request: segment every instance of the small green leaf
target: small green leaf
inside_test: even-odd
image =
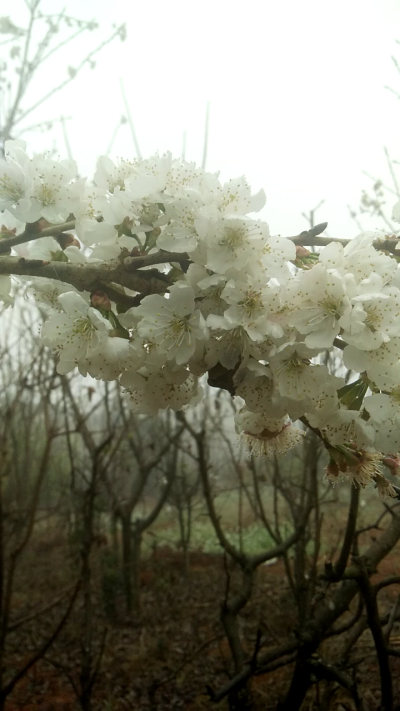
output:
[[[365,395],[369,387],[367,382],[362,378],[361,378],[350,384],[344,386],[338,390],[338,396],[342,404],[343,404],[349,409],[356,410],[360,410],[362,406]]]

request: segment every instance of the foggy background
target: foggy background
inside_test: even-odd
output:
[[[97,20],[100,29],[85,35],[60,52],[36,75],[24,106],[32,104],[67,75],[67,66],[76,66],[85,53],[112,30],[112,24],[127,23],[127,41],[116,40],[96,56],[96,69],[85,69],[67,88],[40,107],[25,123],[68,115],[68,136],[74,158],[78,161],[81,174],[92,176],[98,154],[105,153],[121,115],[125,113],[120,84],[122,78],[143,157],[170,149],[177,158],[182,152],[183,134],[186,130],[186,159],[202,163],[206,106],[210,100],[210,116],[207,169],[221,172],[222,180],[245,174],[255,191],[264,186],[268,202],[262,213],[274,234],[296,234],[308,225],[300,215],[325,199],[316,219],[330,223],[326,234],[336,237],[352,237],[359,231],[349,215],[347,205],[357,208],[362,187],[372,186],[363,170],[380,177],[388,175],[383,149],[385,145],[396,159],[400,106],[398,100],[384,85],[399,89],[400,79],[390,55],[400,57],[399,34],[400,7],[397,0],[339,0],[334,3],[320,0],[251,0],[234,4],[225,0],[194,2],[130,2],[119,0],[109,3],[52,0],[43,4],[43,12],[58,12],[64,7],[74,17]],[[31,150],[43,150],[55,145],[63,158],[67,154],[60,124],[50,133],[24,135]],[[121,127],[109,156],[131,158],[136,154],[128,125]],[[16,25],[25,26],[20,3],[11,6],[1,3],[1,14],[7,13]],[[362,219],[363,229],[373,229],[378,223],[367,216]]]
[[[400,497],[380,501],[376,488],[359,489],[350,482],[371,480],[384,487],[373,454],[347,450],[355,467],[345,471],[343,449],[326,451],[313,429],[282,458],[255,457],[234,433],[233,416],[241,402],[215,387],[189,415],[169,411],[153,418],[131,412],[117,382],[101,382],[74,372],[61,377],[56,371],[56,357],[38,338],[42,317],[20,290],[15,309],[4,312],[0,334],[0,711],[6,707],[96,711],[210,709],[225,698],[223,709],[261,711],[272,707],[292,711],[342,708],[399,709],[400,606]],[[107,45],[69,85],[9,129],[6,107],[19,88],[11,54],[18,52],[18,29],[28,25],[28,6],[37,0],[0,1],[0,133],[25,138],[30,154],[46,150],[77,160],[81,176],[92,178],[97,158],[106,152],[126,110],[123,86],[143,157],[169,150],[179,158],[186,135],[185,159],[202,164],[206,108],[210,106],[207,170],[220,171],[222,181],[245,174],[255,192],[264,187],[268,203],[261,213],[274,234],[295,235],[309,226],[304,215],[324,200],[314,219],[330,223],[325,235],[350,238],[359,232],[347,205],[358,211],[362,189],[372,193],[373,183],[363,171],[392,184],[384,146],[394,161],[399,156],[400,64],[399,4],[398,0],[342,0],[152,1],[41,0],[40,11],[53,14],[55,26],[61,14],[99,23],[99,28],[64,46],[36,73],[20,107],[24,112],[63,83],[101,42]],[[131,160],[137,155],[128,123],[119,129],[109,157]],[[398,454],[387,457],[387,487],[400,470]],[[30,63],[47,29],[35,22]],[[382,219],[360,216],[363,229],[382,227]],[[75,23],[52,40],[52,48],[77,31]],[[107,41],[124,22],[127,26],[127,40]],[[396,197],[389,194],[383,213],[390,216]],[[24,65],[23,78],[30,74],[26,62],[18,55],[14,64]],[[259,436],[265,443],[276,434],[267,428]],[[10,20],[15,26],[11,43],[5,31]],[[329,368],[338,374],[337,357],[332,353]],[[53,123],[51,130],[39,131],[39,123]]]

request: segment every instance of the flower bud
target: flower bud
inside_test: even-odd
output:
[[[132,235],[132,229],[134,226],[133,218],[125,217],[122,222],[118,227],[118,232],[119,236],[123,235],[131,237]]]
[[[400,471],[400,455],[390,455],[382,458],[382,462],[389,470],[391,474],[395,476],[399,475]]]
[[[390,497],[395,498],[397,495],[397,493],[390,482],[383,476],[376,476],[375,481],[377,488],[378,488],[378,492],[381,498],[386,498]]]
[[[334,482],[336,480],[337,480],[340,474],[340,470],[338,464],[332,459],[331,458],[326,468],[326,475],[330,480]]]
[[[51,223],[44,218],[42,216],[37,222],[37,224],[38,230],[42,230],[49,226],[50,226]]]
[[[300,269],[307,270],[305,271],[312,269],[315,264],[318,260],[318,255],[309,251],[307,248],[302,245],[296,245],[296,257],[293,261],[293,264]]]
[[[0,234],[2,238],[8,236],[15,236],[16,234],[16,228],[10,229],[5,226],[6,225],[1,225],[0,228]]]
[[[95,308],[101,309],[107,311],[111,311],[111,302],[109,298],[105,292],[99,290],[91,293],[91,305]]]
[[[76,246],[79,250],[81,247],[79,240],[71,234],[67,233],[62,233],[56,237],[56,240],[63,250],[70,246]]]
[[[40,219],[34,222],[28,223],[26,225],[26,232],[33,233],[37,233],[42,231],[42,230],[50,225],[50,223],[46,220],[44,218],[40,218]]]
[[[296,259],[303,258],[301,257],[306,257],[310,256],[311,252],[305,247],[302,245],[296,245]]]
[[[142,256],[142,253],[138,247],[134,247],[129,253],[131,257],[138,257]]]

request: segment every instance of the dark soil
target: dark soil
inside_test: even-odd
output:
[[[128,617],[125,612],[120,577],[114,556],[107,545],[103,545],[92,553],[94,617],[92,632],[94,651],[98,653],[105,632],[104,650],[92,697],[92,711],[147,711],[227,709],[226,700],[216,706],[210,699],[209,688],[216,691],[228,681],[232,672],[231,656],[219,619],[219,611],[225,595],[228,574],[233,592],[239,581],[237,570],[228,571],[223,556],[192,553],[190,575],[185,575],[181,553],[162,547],[141,566],[141,610]],[[34,552],[27,556],[18,578],[14,604],[13,620],[22,619],[41,607],[45,608],[65,591],[64,598],[37,618],[19,627],[10,635],[6,663],[6,678],[22,666],[56,625],[68,601],[68,587],[74,583],[73,570],[78,560],[67,556],[63,538],[48,537],[36,543]],[[79,686],[82,659],[81,636],[83,625],[82,598],[80,594],[67,626],[43,659],[34,666],[17,685],[7,701],[6,710],[74,711],[80,707],[72,685]],[[296,610],[286,579],[283,565],[280,561],[259,571],[252,599],[241,615],[241,631],[249,656],[253,653],[258,629],[262,630],[262,649],[276,646],[289,638],[296,623]],[[377,711],[379,704],[379,677],[371,634],[365,631],[354,649],[352,657],[365,701],[370,711]],[[289,665],[253,679],[251,685],[255,711],[274,709],[287,688],[293,666]],[[326,693],[325,684],[318,684],[311,689],[303,709],[350,710],[355,708],[346,691],[337,691],[327,705],[322,706]],[[373,581],[400,572],[400,555],[397,549],[382,563]],[[394,585],[379,592],[380,613],[390,611],[399,593],[399,586]],[[334,637],[324,643],[322,653],[327,661],[335,661],[345,640]],[[391,658],[396,701],[400,705],[400,658]],[[395,623],[390,644],[400,650],[400,626]]]

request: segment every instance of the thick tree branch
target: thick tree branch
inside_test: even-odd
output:
[[[317,246],[324,247],[333,242],[338,243],[345,247],[353,240],[351,239],[347,239],[324,237],[313,234],[312,230],[302,232],[299,236],[287,237],[297,246]],[[388,235],[387,239],[383,240],[376,240],[373,244],[376,250],[389,252],[390,254],[400,253],[397,249],[400,238],[394,236]]]
[[[131,264],[129,272],[125,267],[125,263],[118,260],[111,260],[100,263],[75,264],[64,262],[51,262],[40,260],[6,256],[0,258],[0,275],[10,275],[55,279],[73,286],[80,291],[87,291],[92,292],[98,290],[106,291],[109,284],[117,284],[145,295],[153,293],[164,293],[169,285],[168,277],[153,270],[141,271],[133,270]],[[117,294],[114,289],[113,295]]]
[[[158,252],[137,257],[126,257],[124,261],[125,269],[129,272],[134,272],[141,268],[154,265],[175,262],[179,263],[186,262],[190,259],[188,254],[180,252],[168,252],[160,249]]]
[[[353,486],[351,489],[351,499],[349,507],[348,516],[345,534],[343,541],[342,546],[338,560],[331,571],[325,565],[325,571],[329,580],[337,582],[341,579],[346,568],[354,538],[356,526],[360,492],[360,488]]]
[[[65,232],[69,232],[75,228],[75,220],[70,220],[58,225],[52,225],[41,230],[37,230],[36,227],[37,223],[28,224],[24,232],[9,238],[5,238],[0,241],[0,254],[6,254],[14,246],[21,244],[44,237],[52,236],[56,237]]]
[[[81,579],[79,578],[66,610],[60,621],[51,634],[38,650],[22,667],[3,688],[0,693],[0,704],[5,702],[4,701],[12,691],[20,679],[24,677],[30,668],[35,665],[37,661],[44,657],[46,653],[58,636],[66,623],[75,603],[81,584]]]
[[[218,703],[229,694],[233,691],[243,686],[252,675],[257,676],[261,675],[269,671],[272,665],[280,666],[293,661],[292,655],[283,662],[275,663],[283,657],[286,657],[296,651],[299,646],[299,642],[289,642],[271,650],[267,650],[259,661],[255,669],[251,661],[246,663],[241,671],[237,674],[223,687],[218,692],[214,692],[209,686],[207,689],[212,701]]]
[[[384,635],[380,621],[376,598],[373,592],[365,563],[363,558],[359,558],[355,562],[359,570],[359,576],[357,580],[360,590],[364,598],[368,622],[369,627],[373,637],[377,654],[380,673],[382,701],[381,705],[382,711],[392,711],[393,707],[392,684],[392,680],[391,673]]]

